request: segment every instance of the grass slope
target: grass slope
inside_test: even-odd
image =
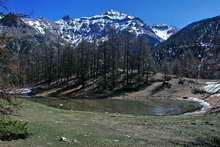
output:
[[[152,147],[162,146],[166,147],[191,146],[200,146],[209,147],[220,146],[220,115],[194,116],[168,116],[164,117],[146,116],[121,115],[115,114],[95,113],[74,111],[60,110],[37,103],[26,100],[24,104],[24,109],[20,112],[20,116],[13,119],[20,119],[30,122],[29,127],[32,132],[32,136],[31,136],[25,140],[19,140],[8,142],[0,142],[0,147],[58,147],[62,146],[67,147],[74,147],[72,146],[81,147],[100,147],[104,146],[111,147],[135,146],[139,147],[154,146]],[[62,135],[72,141],[70,142],[62,142],[58,140]]]

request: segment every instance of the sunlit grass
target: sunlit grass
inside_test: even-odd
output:
[[[0,142],[1,146],[23,147],[50,146],[56,147],[65,146],[65,147],[72,146],[82,147],[86,146],[91,147],[96,146],[100,147],[105,146],[115,147],[132,146],[142,147],[151,146],[160,146],[178,147],[196,144],[195,145],[204,147],[214,145],[218,145],[218,136],[220,136],[220,115],[192,116],[187,116],[183,115],[177,116],[140,116],[117,114],[73,111],[57,109],[41,104],[29,101],[25,101],[24,109],[20,113],[21,117],[14,117],[14,119],[20,119],[24,121],[29,121],[29,128],[32,132],[32,136],[24,140],[19,140],[11,142]],[[62,136],[70,140],[70,143],[59,141]]]

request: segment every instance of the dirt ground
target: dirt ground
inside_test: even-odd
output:
[[[170,85],[170,87],[162,87],[163,82],[156,82],[149,86],[144,89],[137,92],[128,93],[124,93],[123,95],[111,97],[114,99],[127,99],[144,100],[150,97],[151,98],[166,98],[177,99],[181,98],[186,99],[190,97],[201,99],[207,101],[211,106],[212,107],[220,107],[220,96],[218,95],[214,95],[210,96],[209,94],[193,94],[192,91],[194,89],[202,89],[205,85],[206,87],[206,82],[219,82],[216,80],[207,80],[201,79],[197,80],[188,78],[184,78],[180,80],[180,79],[176,77],[172,77],[168,82]],[[158,78],[160,76],[158,75],[154,75]],[[183,81],[183,83],[179,82],[182,81]]]

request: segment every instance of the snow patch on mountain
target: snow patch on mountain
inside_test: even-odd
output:
[[[31,26],[38,32],[42,34],[46,34],[46,31],[59,33],[62,38],[72,44],[77,44],[84,40],[91,42],[95,40],[94,39],[102,41],[108,39],[108,34],[110,30],[114,29],[118,32],[127,31],[133,34],[137,37],[142,37],[152,41],[152,44],[158,43],[163,41],[169,38],[172,34],[176,32],[176,27],[171,27],[167,25],[146,25],[140,18],[131,16],[114,10],[109,10],[107,12],[93,16],[89,17],[76,18],[76,19],[72,18],[69,16],[65,16],[61,19],[55,22],[49,22],[48,20],[40,18],[34,19],[24,19],[25,23]]]
[[[53,32],[57,30],[58,29],[58,25],[57,27],[56,24],[47,20],[43,18],[32,19],[24,18],[23,21],[27,24],[33,27],[37,32],[41,34],[45,34],[47,32],[45,31]]]
[[[166,40],[172,35],[174,34],[179,30],[175,27],[164,24],[159,24],[161,25],[152,25],[151,27],[154,32],[157,36],[161,38],[162,42],[164,40]]]

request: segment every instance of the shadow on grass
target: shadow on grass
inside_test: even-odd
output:
[[[190,147],[220,147],[220,137],[209,137],[207,138],[198,138],[193,142],[188,142],[178,141],[170,142],[173,144],[177,146]]]

